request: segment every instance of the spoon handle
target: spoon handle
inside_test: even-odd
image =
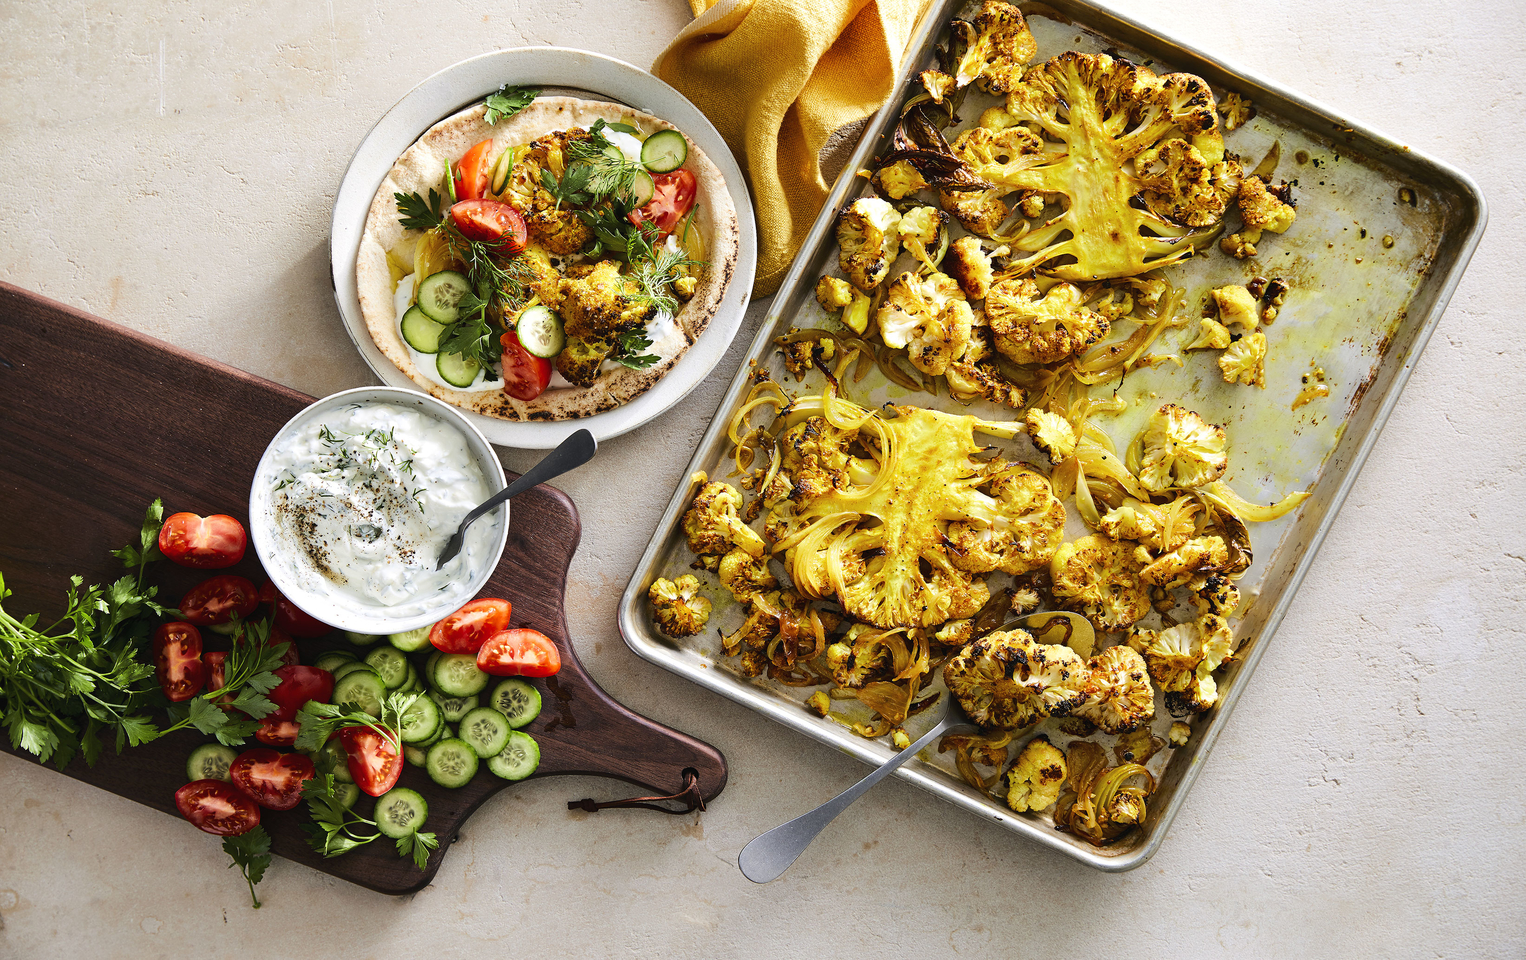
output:
[[[776,879],[795,861],[818,834],[837,816],[867,790],[919,752],[955,723],[955,717],[947,717],[916,741],[856,783],[820,806],[753,839],[740,852],[738,864],[745,877],[756,883],[765,883]]]
[[[585,427],[576,431],[564,440],[559,446],[504,489],[490,497],[467,514],[461,525],[462,529],[505,501],[532,487],[545,482],[586,463],[593,457],[597,449],[597,441]]]

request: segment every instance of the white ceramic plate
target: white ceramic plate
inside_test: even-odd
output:
[[[745,181],[727,145],[705,116],[676,90],[635,66],[593,52],[553,47],[507,49],[477,56],[448,67],[419,84],[386,113],[361,143],[338,189],[331,227],[331,269],[336,301],[346,329],[365,361],[385,384],[414,390],[417,386],[379,351],[366,330],[356,290],[356,257],[367,213],[378,187],[399,156],[435,123],[481,100],[505,84],[567,89],[593,98],[620,102],[671,122],[704,151],[724,175],[735,208],[740,236],[736,270],[706,331],[653,388],[623,406],[585,418],[555,422],[511,422],[465,412],[466,417],[494,444],[527,449],[552,449],[577,428],[586,427],[600,440],[621,435],[666,411],[699,384],[721,359],[740,325],[753,283],[756,261],[756,227]]]

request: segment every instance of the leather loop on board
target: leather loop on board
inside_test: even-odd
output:
[[[689,813],[697,809],[702,812],[705,808],[697,774],[691,770],[684,770],[684,787],[674,795],[639,797],[613,801],[597,802],[590,798],[568,802],[568,809],[580,809],[591,814],[608,808],[642,808],[673,815]],[[657,805],[664,802],[682,802],[685,806],[675,809]]]

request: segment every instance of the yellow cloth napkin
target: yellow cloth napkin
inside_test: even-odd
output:
[[[689,0],[697,19],[679,34],[653,65],[654,74],[683,93],[711,120],[728,144],[749,180],[758,221],[759,251],[753,297],[774,293],[828,193],[820,155],[835,133],[873,114],[888,96],[914,26],[931,0]]]

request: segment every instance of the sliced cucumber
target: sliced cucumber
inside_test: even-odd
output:
[[[427,759],[427,746],[403,743],[403,753],[405,761],[409,764],[416,767],[424,767]]]
[[[481,369],[481,365],[477,360],[464,357],[460,353],[436,353],[436,368],[439,375],[446,383],[459,388],[469,387],[476,379]]]
[[[631,203],[633,207],[642,207],[651,201],[655,191],[655,185],[651,175],[642,170],[636,170],[631,189]]]
[[[422,627],[417,629],[401,633],[390,634],[388,639],[392,646],[405,652],[413,652],[421,650],[429,645],[428,639],[431,627]]]
[[[342,631],[348,642],[353,645],[362,647],[373,645],[383,638],[376,635],[364,634],[351,631]]]
[[[676,130],[666,129],[653,134],[642,144],[641,161],[648,170],[659,173],[671,172],[681,166],[687,157],[688,147],[687,141],[683,134]]]
[[[469,654],[443,654],[436,663],[432,678],[433,684],[438,691],[450,697],[463,697],[478,694],[485,688],[489,675],[477,668],[475,657]]]
[[[378,830],[385,836],[395,839],[408,836],[422,827],[427,817],[428,804],[419,793],[409,788],[395,787],[377,799],[374,816]]]
[[[435,783],[453,789],[465,786],[477,772],[480,761],[474,749],[462,739],[451,738],[440,741],[429,748],[426,759],[426,772]]]
[[[554,358],[562,352],[566,342],[562,319],[547,307],[537,304],[522,311],[516,323],[516,333],[520,342],[530,354],[543,358]]]
[[[497,685],[490,696],[489,705],[504,715],[511,727],[516,729],[524,727],[537,717],[542,707],[542,697],[538,690],[526,681],[519,678],[509,678]]]
[[[507,744],[512,729],[503,714],[490,707],[478,707],[467,713],[461,720],[458,734],[459,738],[470,744],[480,758],[485,759],[497,755]]]
[[[391,645],[376,648],[366,656],[365,661],[378,675],[389,691],[399,689],[407,682],[409,666],[406,656]]]
[[[407,675],[404,684],[399,688],[398,692],[407,693],[423,693],[423,684],[419,673],[416,667],[410,661],[407,665]]]
[[[438,352],[440,343],[446,329],[446,325],[432,319],[419,307],[415,305],[405,312],[400,322],[400,332],[407,343],[420,353],[433,354]]]
[[[540,756],[538,744],[532,737],[516,729],[511,734],[508,742],[501,752],[487,760],[487,766],[493,774],[507,780],[521,780],[533,774],[538,767]]]
[[[428,318],[443,324],[453,323],[459,316],[459,304],[464,295],[472,291],[467,277],[457,271],[443,270],[424,279],[419,285],[417,305]]]
[[[335,798],[340,805],[346,809],[352,808],[359,798],[360,794],[359,786],[352,782],[336,783],[334,794]]]
[[[512,173],[514,148],[507,148],[502,151],[492,167],[489,178],[489,191],[496,195],[502,195],[507,188]]]
[[[370,670],[371,668],[364,662],[352,657],[350,660],[339,663],[330,670],[336,682],[350,673],[360,670]]]
[[[369,669],[361,669],[348,673],[336,682],[333,693],[333,703],[338,704],[349,704],[373,717],[380,717],[382,703],[388,691],[385,685],[377,673]]]
[[[430,696],[440,708],[443,719],[449,723],[457,723],[472,709],[477,707],[480,699],[475,694],[462,697],[449,697],[437,691],[431,691]]]
[[[230,781],[229,771],[231,763],[236,759],[237,754],[233,749],[218,743],[202,744],[192,751],[187,762],[187,775],[190,780],[212,779]]]
[[[426,659],[422,670],[422,674],[427,686],[433,689],[433,676],[435,667],[440,657],[443,656],[443,652],[437,648],[431,648],[429,654]]]
[[[444,722],[437,704],[426,696],[420,696],[402,713],[400,734],[403,742],[413,744],[430,742]]]
[[[314,662],[313,667],[333,673],[341,664],[358,662],[356,657],[347,651],[339,650],[332,650],[321,654]]]

